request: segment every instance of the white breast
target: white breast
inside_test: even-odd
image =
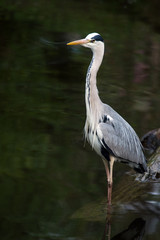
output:
[[[85,130],[86,136],[86,137],[88,141],[92,147],[97,153],[97,154],[101,156],[101,144],[99,140],[99,136],[98,138],[97,133],[98,128],[94,130],[96,131],[95,132],[91,130],[91,128],[89,128],[89,131],[88,129],[87,134]]]

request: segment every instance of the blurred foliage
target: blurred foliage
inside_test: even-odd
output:
[[[0,5],[0,19],[6,21],[14,20],[17,21],[23,21],[36,22],[46,28],[46,30],[50,30],[54,28],[55,31],[62,31],[62,27],[65,23],[64,31],[72,31],[77,28],[80,32],[85,31],[85,27],[93,27],[95,21],[97,20],[98,22],[103,21],[106,14],[110,14],[114,13],[115,15],[126,14],[133,20],[141,19],[148,22],[153,25],[158,30],[160,26],[159,13],[158,8],[160,3],[156,0],[150,1],[141,0],[143,1],[128,0],[108,1],[88,0],[87,2],[80,0],[76,1],[72,0],[67,1],[65,0],[58,1],[56,0],[52,0],[24,1],[13,0],[11,1],[5,0],[1,0]]]

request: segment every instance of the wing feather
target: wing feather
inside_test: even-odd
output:
[[[137,135],[131,126],[116,112],[112,109],[110,108],[108,109],[107,109],[109,113],[106,118],[109,121],[101,122],[99,123],[98,128],[99,129],[98,134],[102,144],[107,145],[111,150],[117,158],[124,159],[130,162],[132,162],[136,164],[141,164],[145,166],[146,165],[146,161],[142,150],[142,146],[140,141]]]

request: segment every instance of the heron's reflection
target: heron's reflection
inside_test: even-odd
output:
[[[146,221],[141,218],[137,218],[129,224],[128,228],[127,228],[115,236],[111,238],[111,220],[110,215],[106,220],[105,228],[104,233],[102,239],[103,240],[142,240],[145,232],[145,225]]]

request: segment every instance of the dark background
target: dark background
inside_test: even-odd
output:
[[[148,131],[159,127],[160,105],[160,18],[159,14],[160,2],[156,0],[148,1],[129,0],[125,1],[99,1],[94,0],[82,1],[65,0],[15,1],[1,0],[0,5],[0,162],[0,227],[1,239],[5,240],[30,239],[101,239],[105,227],[107,186],[105,173],[102,161],[91,149],[87,143],[84,149],[83,129],[85,118],[84,89],[86,71],[91,57],[90,50],[80,47],[72,47],[66,46],[66,42],[85,37],[88,33],[97,32],[101,34],[105,41],[106,49],[103,63],[98,76],[98,86],[102,100],[109,104],[125,118],[134,128],[140,137]],[[134,185],[132,181],[122,181],[122,177],[131,178],[124,174],[131,169],[117,163],[114,172],[114,205],[119,207],[113,210],[112,232],[110,236],[114,236],[126,228],[137,217],[143,217],[146,222],[144,239],[159,239],[160,229],[157,207],[160,199],[159,183],[143,184]],[[151,213],[144,205],[149,202],[150,204]],[[138,208],[134,206],[136,201]]]

